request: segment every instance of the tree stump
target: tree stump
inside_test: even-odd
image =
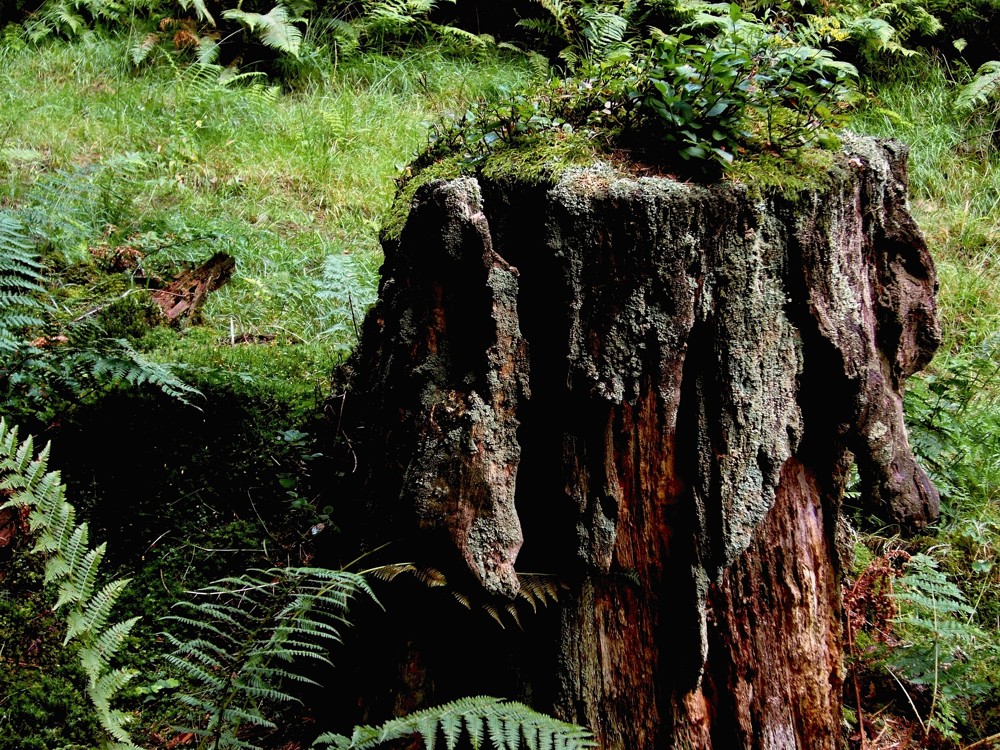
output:
[[[844,151],[815,187],[793,191],[727,182],[706,186],[624,175],[605,167],[569,172],[554,186],[499,183],[480,176],[432,182],[419,188],[401,236],[386,242],[379,301],[366,321],[349,398],[352,440],[361,460],[363,529],[371,542],[402,538],[404,549],[495,604],[517,596],[525,570],[558,575],[569,587],[556,604],[518,630],[422,605],[390,627],[396,646],[382,642],[383,669],[367,664],[373,692],[394,690],[391,700],[362,696],[368,716],[478,692],[501,692],[590,727],[605,750],[680,748],[836,748],[841,746],[842,634],[837,530],[841,497],[853,461],[872,507],[901,528],[917,529],[937,514],[938,495],[911,455],[902,418],[902,381],[928,362],[939,341],[933,264],[906,204],[906,149],[898,143],[846,138]],[[471,638],[483,646],[472,654],[460,645]]]

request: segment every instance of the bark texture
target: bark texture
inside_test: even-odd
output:
[[[432,182],[418,190],[400,238],[388,242],[379,302],[366,322],[351,397],[371,538],[409,538],[427,559],[494,597],[516,597],[521,584],[514,568],[557,573],[572,584],[554,611],[520,635],[495,638],[492,670],[507,670],[508,678],[481,677],[482,689],[498,686],[594,729],[602,748],[837,748],[840,734],[841,638],[838,560],[834,538],[843,484],[853,455],[874,508],[902,528],[918,528],[936,516],[938,495],[911,455],[902,419],[901,383],[929,360],[938,343],[933,262],[906,207],[905,149],[897,143],[852,139],[821,187],[794,192],[728,183],[705,187],[659,178],[632,178],[601,167],[569,173],[554,187],[493,183],[481,177]],[[406,634],[402,704],[445,698],[468,656],[447,648],[447,627],[422,627]],[[481,689],[465,674],[464,693]]]

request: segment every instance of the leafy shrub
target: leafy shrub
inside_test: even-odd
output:
[[[612,61],[583,67],[577,77],[547,84],[535,93],[518,93],[499,101],[480,101],[479,106],[435,130],[430,148],[418,161],[418,167],[457,151],[468,164],[478,162],[494,151],[541,136],[558,138],[577,133],[601,148],[628,146],[676,167],[678,158],[692,163],[688,171],[704,171],[731,163],[738,151],[782,151],[816,143],[829,144],[829,130],[842,122],[841,110],[851,98],[854,67],[835,59],[830,52],[798,43],[792,35],[778,35],[731,3],[726,18],[711,16],[724,29],[700,44],[691,35],[657,36],[648,42],[649,52],[640,61]]]
[[[890,547],[889,551],[868,560],[857,573],[852,584],[845,589],[844,598],[847,639],[851,677],[848,683],[856,693],[848,703],[861,702],[860,681],[866,681],[872,694],[880,682],[882,695],[890,695],[900,688],[898,711],[912,715],[921,727],[926,742],[933,736],[958,741],[960,726],[969,722],[976,699],[990,688],[989,678],[1000,657],[1000,650],[973,621],[977,611],[957,585],[940,568],[938,560],[925,553],[910,554],[898,547]]]
[[[638,87],[640,118],[638,131],[656,133],[686,159],[714,159],[728,164],[742,145],[780,150],[806,145],[821,138],[828,128],[837,122],[837,106],[849,98],[851,81],[856,74],[853,66],[836,60],[830,52],[795,43],[793,38],[776,36],[755,22],[744,22],[738,6],[730,5],[730,29],[706,44],[693,44],[687,35],[660,38],[653,43],[648,66]]]
[[[995,661],[998,655],[990,646],[985,632],[970,623],[976,611],[967,601],[962,591],[940,570],[937,562],[927,554],[915,554],[907,561],[905,572],[896,582],[896,598],[900,603],[900,613],[894,624],[902,640],[893,649],[887,666],[905,677],[908,682],[930,692],[926,717],[920,718],[926,729],[934,728],[950,739],[959,740],[956,723],[968,711],[962,706],[989,687],[978,680],[972,667],[975,662],[990,658]]]

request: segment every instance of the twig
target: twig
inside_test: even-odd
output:
[[[961,750],[975,750],[978,748],[984,747],[988,743],[1000,742],[1000,733],[997,733],[977,741],[969,745],[963,747]]]
[[[855,694],[861,745],[861,750],[867,750],[867,741],[864,723],[860,691],[857,674],[856,666],[852,671],[852,678]],[[851,613],[847,611],[846,626],[848,645],[848,652],[853,662],[856,658],[854,650],[853,631],[851,620]]]
[[[137,290],[133,288],[128,290],[120,296],[109,302],[97,306],[85,312],[73,319],[74,323],[79,322],[84,319],[102,311],[119,301],[127,297]]]
[[[885,670],[893,677],[903,692],[911,706],[918,721],[924,733],[925,737],[928,733],[928,729],[920,715],[913,701],[905,687],[900,680],[892,670],[892,669]]]

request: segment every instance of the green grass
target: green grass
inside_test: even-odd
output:
[[[945,341],[928,370],[909,381],[906,408],[912,445],[942,493],[942,515],[936,535],[906,542],[910,551],[931,554],[962,589],[974,612],[970,620],[986,631],[973,648],[964,695],[950,702],[963,737],[968,743],[1000,732],[998,665],[1000,661],[1000,155],[989,123],[972,121],[955,113],[952,106],[957,89],[939,66],[928,63],[916,78],[895,81],[879,88],[871,105],[855,117],[852,128],[868,134],[901,139],[911,146],[910,179],[912,210],[924,233],[936,263],[940,280],[939,305]],[[888,543],[877,535],[868,541],[875,546]]]
[[[333,364],[349,352],[365,309],[373,298],[381,256],[377,232],[391,220],[395,177],[424,142],[426,122],[447,111],[462,111],[474,96],[500,86],[514,86],[532,76],[525,61],[481,53],[458,56],[437,45],[390,55],[367,53],[325,67],[298,88],[281,91],[256,75],[220,81],[221,69],[180,67],[162,55],[138,72],[128,67],[127,42],[87,34],[74,43],[27,47],[8,35],[0,48],[0,205],[18,207],[49,240],[43,250],[57,282],[51,293],[66,321],[126,291],[138,267],[108,273],[116,252],[138,260],[144,274],[168,278],[184,263],[199,262],[221,249],[238,258],[233,281],[210,296],[202,325],[176,332],[157,328],[140,341],[161,359],[181,363],[194,383],[217,398],[206,403],[218,416],[234,405],[249,405],[242,433],[220,431],[201,457],[186,457],[192,475],[219,461],[219,448],[256,446],[252,464],[265,476],[211,481],[222,495],[228,483],[255,488],[281,507],[287,493],[277,478],[299,472],[297,453],[277,437],[288,428],[307,428],[325,394]],[[914,445],[946,497],[939,536],[908,542],[913,550],[930,548],[976,609],[975,620],[991,634],[976,665],[986,671],[1000,647],[1000,310],[1000,159],[989,131],[953,113],[954,87],[940,68],[928,66],[920,78],[881,85],[872,104],[855,116],[852,129],[910,143],[912,208],[937,261],[945,344],[926,374],[911,381],[907,407]],[[1000,717],[990,712],[1000,688],[964,709],[965,733],[971,740],[1000,730]],[[184,467],[170,467],[159,491],[170,496],[186,480],[199,492],[200,478],[183,479]],[[152,567],[139,573],[155,581]],[[107,415],[89,414],[95,425]]]
[[[181,68],[163,55],[139,72],[126,67],[126,42],[88,35],[74,44],[38,48],[9,46],[0,53],[0,177],[3,202],[40,208],[50,226],[56,219],[51,261],[77,270],[81,285],[63,290],[68,305],[89,304],[94,275],[78,270],[93,265],[93,249],[133,247],[143,254],[143,268],[164,276],[180,262],[196,262],[221,249],[237,257],[237,272],[230,284],[211,296],[203,317],[218,341],[244,337],[318,346],[339,357],[353,345],[355,327],[373,298],[380,253],[377,237],[392,204],[395,177],[425,141],[426,123],[447,111],[462,110],[473,97],[502,85],[515,85],[531,76],[524,62],[487,53],[459,56],[435,45],[391,56],[364,54],[335,66],[321,83],[309,82],[303,90],[284,92],[257,75],[220,82],[221,68]]]
[[[944,69],[929,64],[919,78],[894,82],[879,89],[871,106],[854,118],[852,128],[867,134],[900,139],[911,146],[910,181],[913,214],[922,228],[937,264],[941,284],[940,301],[945,333],[945,351],[956,353],[966,342],[977,342],[1000,330],[1000,159],[988,128],[980,128],[952,110],[957,87],[948,81]]]

